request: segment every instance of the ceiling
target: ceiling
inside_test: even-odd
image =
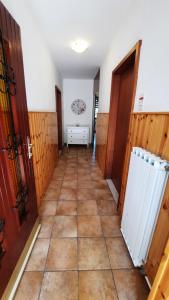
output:
[[[53,57],[54,61],[62,74],[63,78],[93,78],[102,62],[107,51],[112,41],[113,37],[129,10],[131,5],[134,0],[26,0],[31,10],[39,25]],[[90,46],[85,53],[79,54],[75,53],[70,47],[71,42],[79,38],[89,41]]]

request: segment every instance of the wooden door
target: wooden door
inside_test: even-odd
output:
[[[113,158],[112,167],[112,174],[111,178],[118,192],[120,192],[122,177],[125,154],[127,142],[128,132],[132,102],[132,95],[134,75],[134,62],[132,59],[131,62],[125,66],[119,74],[118,73],[119,78],[119,82],[118,86],[113,87],[119,89],[118,93],[119,95],[117,100],[118,102],[117,114],[116,127]]]
[[[55,87],[56,101],[56,109],[57,113],[58,129],[58,149],[61,150],[62,150],[62,106],[61,91],[57,88],[59,87]]]
[[[115,69],[112,74],[112,79],[111,94],[110,105],[109,120],[107,142],[106,156],[105,169],[105,178],[111,178],[120,196],[122,185],[122,178],[124,166],[125,155],[127,144],[128,137],[129,125],[134,104],[137,81],[139,61],[141,44],[141,41],[138,42],[131,50]]]
[[[29,132],[28,117],[24,78],[20,32],[19,26],[17,24],[5,8],[0,1],[0,26],[1,30],[0,35],[0,296],[1,296],[14,269],[34,224],[37,217],[37,208],[32,159],[28,154],[30,140],[29,139]]]

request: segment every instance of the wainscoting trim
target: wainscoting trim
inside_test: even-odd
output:
[[[118,204],[119,194],[117,191],[115,186],[112,180],[110,179],[108,179],[106,180],[110,190],[116,203],[117,204]]]

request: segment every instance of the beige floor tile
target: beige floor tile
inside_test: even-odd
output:
[[[91,173],[91,180],[102,180],[103,178],[103,176],[102,175],[98,175]]]
[[[79,189],[84,188],[90,189],[94,189],[95,185],[94,187],[94,182],[90,180],[80,180],[82,179],[78,180],[78,182],[77,186]]]
[[[53,176],[63,174],[65,170],[65,165],[64,161],[59,161],[59,162],[53,173]]]
[[[50,271],[63,270],[77,270],[77,239],[75,238],[67,238],[63,239],[51,239],[47,260],[46,266],[46,270]]]
[[[64,176],[64,172],[58,172],[58,174],[54,174],[52,178],[54,180],[63,180]]]
[[[42,216],[50,216],[55,215],[56,211],[57,203],[57,201],[43,201],[41,204],[39,214]]]
[[[65,170],[65,174],[63,175],[72,175],[77,174],[77,168],[66,168]]]
[[[85,175],[90,175],[91,171],[90,169],[78,168],[78,176]]]
[[[112,272],[109,270],[100,270],[98,271],[80,271],[79,274],[79,300],[118,300],[113,279]]]
[[[95,200],[82,200],[80,201],[79,199],[78,204],[78,215],[97,215],[97,213],[98,215],[97,204]]]
[[[73,216],[56,216],[55,218],[53,227],[52,232],[52,238],[63,237],[77,237],[77,217]]]
[[[60,180],[52,180],[49,185],[49,190],[50,188],[53,189],[58,189],[58,187],[61,187],[62,183],[62,181]]]
[[[128,251],[124,241],[122,237],[119,237],[115,238],[106,238],[106,242],[108,250],[110,261],[112,269],[129,268],[133,267],[133,265]]]
[[[99,200],[97,201],[98,209],[98,214],[101,215],[115,215],[117,213],[116,206],[115,202],[113,201]]]
[[[59,200],[76,200],[77,198],[77,194],[76,189],[70,188],[62,188],[61,191],[60,195]]]
[[[101,237],[103,235],[101,226],[100,217],[98,216],[78,216],[78,237]]]
[[[89,174],[78,174],[78,180],[81,181],[91,181],[92,179],[91,180],[91,175]]]
[[[117,215],[113,215],[115,216],[101,216],[101,222],[103,233],[105,237],[118,237],[122,235],[120,229],[120,217]]]
[[[64,180],[68,181],[73,180],[77,180],[77,173],[75,173],[71,175],[69,174],[65,174],[64,176]]]
[[[66,201],[62,200],[64,201],[59,201],[58,204],[56,211],[56,215],[77,215],[77,201]]]
[[[108,255],[106,248],[105,242],[103,238],[79,238],[78,241],[79,264],[79,270],[86,270],[105,269],[110,269],[110,267]]]
[[[48,254],[49,244],[50,240],[48,239],[37,239],[34,246],[31,254],[26,267],[26,271],[44,271],[46,262],[47,254]]]
[[[61,188],[59,187],[55,188],[48,188],[47,192],[46,192],[43,200],[48,200],[46,201],[50,200],[54,200],[52,201],[58,200],[58,199],[60,192]]]
[[[66,167],[67,165],[67,168],[73,169],[71,168],[74,168],[76,172],[74,173],[77,173],[77,163],[67,163]]]
[[[76,155],[72,155],[72,156],[67,158],[67,167],[68,165],[68,164],[75,163],[77,163],[77,156]]]
[[[15,300],[38,300],[43,277],[43,272],[24,272],[15,296],[14,299]]]
[[[79,162],[78,160],[78,169],[82,169],[83,168],[85,170],[89,170],[89,168],[90,168],[88,163],[83,162]]]
[[[41,227],[38,237],[41,238],[50,238],[51,236],[52,228],[54,221],[54,216],[43,216],[45,217],[41,217],[40,224],[41,222]]]
[[[73,180],[64,180],[62,186],[62,188],[75,188],[73,189],[77,188],[77,180],[75,179],[71,179]]]
[[[144,300],[148,299],[149,289],[144,278],[139,272],[138,270],[114,270],[113,272],[119,300]]]
[[[114,200],[112,194],[108,188],[104,188],[102,189],[95,189],[95,196],[97,200],[112,200],[112,201]]]
[[[78,200],[95,200],[95,194],[93,189],[78,189],[77,192],[77,196]]]
[[[110,191],[107,184],[106,180],[101,179],[99,180],[93,180],[94,185],[95,189],[106,189],[109,193]]]
[[[78,300],[78,272],[76,271],[67,271],[65,272],[47,272],[45,273],[42,287],[39,300]]]

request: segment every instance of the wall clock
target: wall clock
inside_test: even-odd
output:
[[[76,114],[79,115],[85,112],[86,108],[86,104],[83,100],[79,99],[77,99],[72,102],[71,107],[72,111]]]

